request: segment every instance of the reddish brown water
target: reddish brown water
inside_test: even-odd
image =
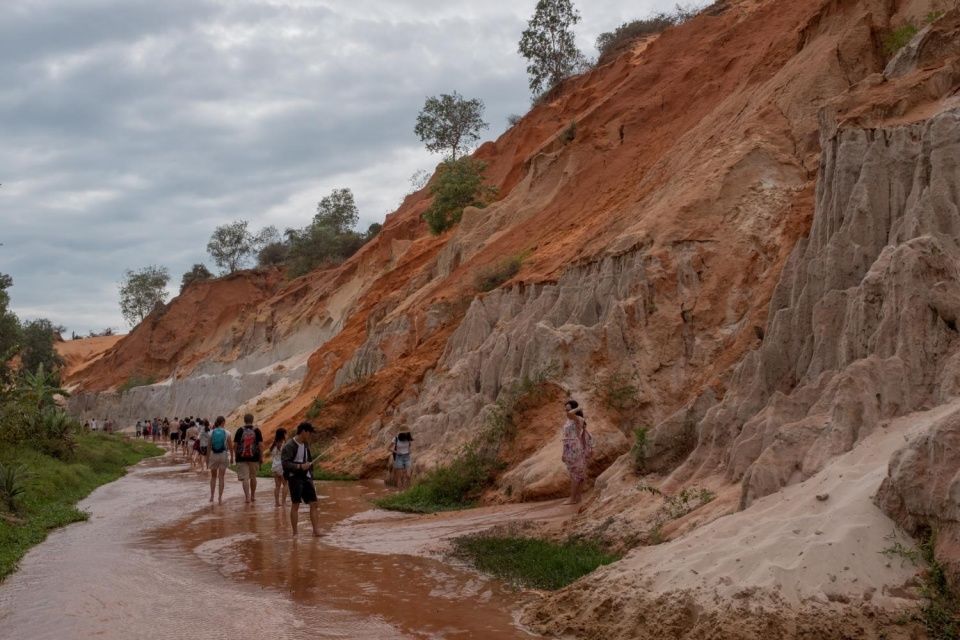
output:
[[[162,461],[140,465],[124,478],[98,490],[80,505],[91,514],[90,520],[56,532],[26,556],[19,571],[0,586],[0,637],[36,640],[86,638],[127,639],[198,638],[202,639],[335,638],[360,639],[401,638],[479,638],[495,640],[531,637],[514,624],[514,614],[523,597],[497,583],[439,561],[409,556],[374,555],[334,548],[310,535],[309,519],[302,515],[299,538],[293,539],[284,513],[273,505],[272,487],[262,482],[256,507],[244,507],[237,482],[229,482],[224,506],[206,506],[206,483],[195,473]],[[372,485],[360,483],[321,484],[323,529],[369,507],[369,498],[378,492]]]

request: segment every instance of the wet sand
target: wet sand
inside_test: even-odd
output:
[[[208,505],[208,481],[182,464],[174,464],[169,456],[137,465],[127,476],[96,491],[79,505],[91,514],[90,520],[56,531],[24,558],[19,571],[0,585],[0,627],[4,637],[38,640],[72,638],[140,639],[189,638],[408,638],[482,638],[494,640],[532,637],[513,622],[526,595],[464,569],[429,558],[362,552],[334,547],[312,536],[305,506],[301,510],[300,535],[293,539],[284,509],[274,507],[271,479],[261,479],[256,505],[244,506],[240,486],[230,472],[223,506]],[[370,508],[369,499],[381,491],[372,483],[320,483],[322,529],[326,530]]]

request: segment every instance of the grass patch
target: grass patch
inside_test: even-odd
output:
[[[121,394],[134,388],[144,386],[155,384],[156,380],[152,377],[138,374],[134,374],[123,383],[118,389]]]
[[[478,535],[454,539],[455,555],[468,561],[480,570],[522,587],[555,590],[566,586],[599,567],[619,560],[618,556],[607,552],[594,543],[576,540],[559,543],[533,538]]]
[[[0,517],[0,580],[10,575],[16,568],[19,561],[29,548],[43,541],[50,530],[88,518],[86,514],[73,506],[96,488],[122,476],[127,467],[145,458],[162,454],[163,450],[149,443],[126,439],[120,436],[100,433],[82,433],[77,435],[75,453],[67,460],[61,460],[32,449],[25,445],[4,448],[0,456],[0,461],[6,465],[22,465],[24,491],[17,497],[17,512],[10,517]]]
[[[912,40],[919,30],[915,25],[909,23],[899,28],[893,30],[886,35],[883,40],[884,51],[888,56],[892,57]]]

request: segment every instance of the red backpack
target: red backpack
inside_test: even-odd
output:
[[[256,437],[256,432],[253,426],[244,426],[241,436],[237,457],[239,458],[252,460],[258,458],[259,450]]]

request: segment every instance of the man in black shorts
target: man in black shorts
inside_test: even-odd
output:
[[[287,481],[291,500],[290,520],[294,537],[298,531],[299,506],[301,502],[309,505],[313,535],[318,538],[321,534],[319,528],[319,514],[316,490],[312,476],[312,469],[314,462],[309,446],[315,435],[315,428],[308,422],[303,422],[297,428],[295,436],[284,445],[281,451],[281,458],[284,474]]]

